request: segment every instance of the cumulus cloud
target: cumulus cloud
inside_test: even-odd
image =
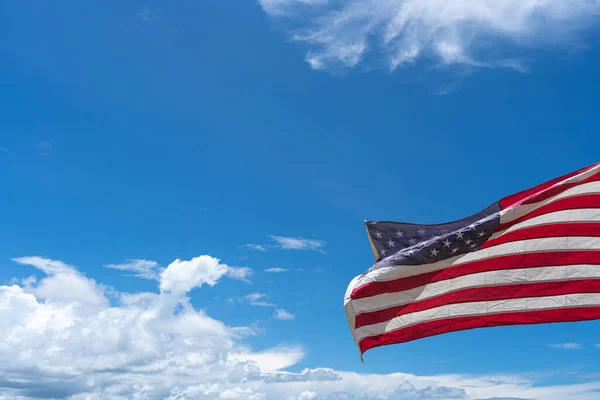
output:
[[[584,29],[598,22],[595,17],[600,13],[600,2],[595,0],[351,0],[342,2],[322,0],[258,0],[265,12],[288,23],[294,40],[309,45],[306,61],[315,69],[352,68],[371,62],[393,69],[414,64],[424,58],[442,66],[459,65],[475,68],[482,67],[509,68],[522,71],[526,69],[522,55],[525,49],[546,47],[565,49],[578,44],[577,39]]]
[[[161,290],[168,291],[178,294],[184,294],[196,287],[200,287],[205,284],[209,286],[213,286],[226,274],[228,269],[227,265],[221,264],[217,258],[205,255],[187,261],[175,260],[162,272],[160,286]]]
[[[320,240],[310,239],[306,239],[299,237],[287,237],[272,235],[268,236],[277,243],[277,247],[288,250],[311,250],[323,252],[323,248],[325,247],[325,242]]]
[[[261,352],[250,352],[246,351],[236,352],[231,352],[228,356],[230,361],[243,362],[248,362],[250,361],[259,367],[262,372],[275,372],[289,367],[297,363],[304,358],[304,350],[300,347],[281,347],[269,349]]]
[[[304,355],[300,348],[276,348],[254,353],[246,346],[242,346],[237,342],[255,331],[247,327],[230,327],[194,308],[186,296],[178,296],[193,287],[216,284],[227,271],[215,258],[204,256],[185,262],[177,260],[166,269],[160,284],[165,290],[158,293],[120,293],[112,305],[104,295],[105,288],[64,262],[37,257],[24,257],[13,259],[18,263],[35,267],[46,274],[39,282],[34,278],[23,279],[23,285],[0,286],[0,362],[0,393],[28,398],[74,398],[85,393],[85,398],[166,398],[177,393],[180,386],[194,386],[201,375],[204,382],[222,382],[224,376],[229,376],[229,383],[253,377],[259,380],[266,372],[274,373],[299,361]],[[220,397],[237,391],[235,384],[218,391]],[[181,283],[184,276],[188,278],[190,284]],[[240,389],[242,393],[251,389]]]
[[[295,319],[295,315],[283,309],[276,309],[272,317],[278,320],[293,320]]]
[[[177,259],[170,264],[167,268],[163,270],[160,276],[160,290],[167,291],[177,294],[184,294],[188,292],[193,288],[200,287],[204,285],[213,286],[224,276],[236,279],[245,280],[250,276],[252,272],[249,268],[241,267],[230,267],[225,264],[221,264],[219,259],[207,255],[203,255],[192,259],[188,261],[184,261]]]

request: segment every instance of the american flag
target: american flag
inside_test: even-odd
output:
[[[345,295],[345,310],[354,339],[362,354],[371,348],[410,341],[449,332],[493,326],[578,321],[600,319],[600,162],[505,198],[478,213],[459,221],[436,225],[422,225],[385,221],[365,222],[375,260],[373,267],[352,280]]]

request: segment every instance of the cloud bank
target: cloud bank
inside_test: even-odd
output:
[[[599,0],[347,0],[258,0],[264,11],[288,27],[293,39],[308,46],[306,61],[315,69],[349,68],[381,66],[390,70],[414,64],[422,60],[428,60],[439,66],[452,66],[510,68],[523,71],[527,68],[523,50],[549,48],[567,49],[580,45],[578,41],[584,31],[597,23],[600,6]]]
[[[590,381],[572,385],[546,386],[520,376],[496,375],[479,376],[459,375],[418,376],[402,373],[372,375],[319,367],[292,373],[287,370],[307,357],[302,345],[275,344],[256,350],[244,343],[247,338],[260,333],[248,326],[233,326],[213,318],[193,306],[188,297],[190,290],[217,284],[227,276],[227,269],[215,257],[203,256],[186,261],[176,260],[163,271],[156,292],[121,293],[84,275],[74,266],[60,261],[34,256],[13,259],[23,267],[26,276],[33,267],[41,273],[41,279],[32,276],[0,288],[0,400],[45,399],[49,398],[79,400],[114,399],[165,399],[178,400],[205,399],[270,400],[417,400],[452,399],[479,400],[496,398],[560,400],[564,399],[587,400],[597,399],[600,381]],[[267,296],[261,293],[250,293],[246,301],[260,301]]]

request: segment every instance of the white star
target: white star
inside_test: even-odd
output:
[[[431,250],[431,255],[434,256],[438,256],[436,255],[440,252],[438,250],[434,248],[435,249]]]
[[[462,239],[464,234],[460,231],[456,233],[457,237],[457,239]]]
[[[413,255],[415,254],[416,250],[412,249],[408,251],[408,254],[412,256]]]
[[[473,242],[471,241],[473,240],[469,239],[465,241],[465,244],[469,245]]]
[[[442,242],[444,245],[444,247],[450,247],[451,243],[447,238],[446,240]]]
[[[395,247],[395,242],[390,239],[387,243],[389,248],[394,247]]]
[[[479,237],[483,237],[486,233],[485,231],[482,231],[478,233],[478,235]]]
[[[470,244],[472,245],[469,247],[474,248],[478,245],[476,243],[472,243],[474,244]]]
[[[395,234],[396,234],[397,238],[399,238],[404,236],[404,232],[398,230]]]
[[[427,232],[423,229],[419,229],[418,231],[419,235],[423,235]]]
[[[444,233],[444,234],[449,232],[449,230],[448,229],[444,229],[443,228],[442,233]]]
[[[452,251],[452,253],[454,253],[458,252],[459,249],[457,248],[453,248]]]
[[[410,244],[413,245],[417,243],[417,240],[415,238],[411,238],[409,241]]]
[[[378,231],[377,232],[376,230],[375,235],[378,239],[381,239],[382,237],[382,233]]]
[[[384,257],[387,252],[387,250],[383,248],[380,250],[380,252]]]
[[[469,227],[470,230],[475,230],[475,224],[471,224]]]

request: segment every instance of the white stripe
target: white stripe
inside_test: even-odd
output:
[[[588,178],[600,171],[600,163],[596,164],[585,171],[579,174],[569,178],[565,179],[565,180],[558,183],[559,185],[568,184],[572,183],[579,182]]]
[[[492,301],[476,302],[447,305],[405,315],[380,323],[361,327],[355,330],[358,342],[367,337],[390,332],[413,325],[434,320],[466,316],[476,316],[514,312],[520,312],[571,307],[600,306],[600,292],[590,294],[572,294],[555,296],[537,297]]]
[[[522,217],[541,207],[561,199],[591,194],[600,194],[600,181],[596,181],[594,182],[590,182],[571,188],[555,196],[540,202],[520,205],[506,209],[502,215],[500,221],[501,225]]]
[[[491,236],[490,239],[494,239],[501,236],[506,233],[515,231],[520,229],[537,226],[548,224],[567,223],[583,223],[596,222],[600,221],[600,208],[589,208],[587,209],[572,209],[557,211],[528,219],[520,223],[514,225],[504,231],[498,232]],[[598,205],[600,207],[600,201]]]
[[[582,180],[586,179],[600,171],[600,163],[596,163],[591,167],[579,174],[566,179],[558,184],[563,185],[569,183],[581,182]]]
[[[460,290],[479,287],[542,282],[561,282],[570,280],[591,279],[600,278],[600,265],[586,265],[575,265],[528,268],[508,270],[497,270],[477,273],[441,281],[421,286],[413,289],[392,293],[386,293],[364,298],[352,300],[354,309],[357,314],[375,311],[408,304],[436,297]]]
[[[351,291],[355,288],[370,282],[380,282],[393,280],[422,274],[430,272],[436,271],[470,262],[482,260],[505,255],[533,253],[551,251],[590,250],[600,250],[600,237],[554,237],[552,238],[545,238],[531,239],[505,243],[488,248],[479,250],[452,258],[445,259],[435,263],[418,265],[401,265],[378,268],[368,273],[361,278],[353,281],[353,286],[348,288]]]

